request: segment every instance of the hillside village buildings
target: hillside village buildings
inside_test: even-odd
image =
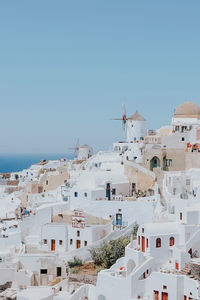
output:
[[[0,299],[35,300],[133,300],[137,299],[168,300],[182,300],[200,299],[200,107],[194,103],[186,102],[177,107],[173,115],[169,126],[164,126],[157,130],[147,130],[145,118],[137,111],[127,119],[127,133],[126,140],[113,143],[113,151],[100,151],[94,155],[91,146],[85,145],[79,147],[76,160],[61,159],[56,161],[43,161],[20,172],[0,175],[0,199],[1,203],[0,222]],[[136,240],[131,240],[125,250],[125,256],[120,258],[110,269],[99,271],[96,285],[88,284],[75,285],[69,282],[69,274],[68,262],[76,257],[86,261],[91,261],[90,251],[91,247],[98,247],[111,240],[126,235],[130,235],[136,221],[139,226]]]

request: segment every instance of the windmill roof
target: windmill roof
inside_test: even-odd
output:
[[[139,113],[136,109],[136,112],[130,117],[127,119],[133,120],[142,121],[146,121]]]
[[[83,145],[82,145],[78,148],[91,148],[89,145],[85,144]]]

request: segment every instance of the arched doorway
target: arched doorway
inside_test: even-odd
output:
[[[155,156],[151,159],[150,164],[150,168],[152,172],[154,168],[160,167],[160,159],[156,156]]]

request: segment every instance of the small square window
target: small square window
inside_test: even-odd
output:
[[[43,242],[45,244],[47,244],[47,239],[44,239]]]
[[[40,269],[40,274],[47,274],[47,269]]]
[[[59,245],[62,245],[63,243],[63,241],[61,240],[59,240]]]
[[[163,290],[166,290],[167,288],[167,286],[165,285],[163,285]]]
[[[116,189],[114,187],[112,190],[112,195],[116,195]]]

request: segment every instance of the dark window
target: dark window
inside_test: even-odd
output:
[[[182,137],[182,141],[185,141],[185,139],[186,138]]]
[[[87,193],[84,193],[84,197],[87,197]]]
[[[112,190],[112,195],[116,195],[116,189],[114,187]]]
[[[110,183],[107,183],[106,185],[106,189],[108,189],[109,191],[110,187]]]
[[[156,240],[156,248],[160,248],[161,246],[161,240],[162,239],[158,238]]]
[[[48,180],[46,180],[46,185],[48,185]]]
[[[87,246],[87,241],[84,241],[84,246]]]
[[[61,240],[59,240],[59,245],[62,245],[63,243],[63,241]]]
[[[40,269],[40,274],[47,274],[47,269]]]
[[[78,192],[74,192],[74,197],[78,197]]]
[[[73,243],[73,239],[70,239],[70,245],[74,244]]]
[[[61,267],[57,267],[57,277],[61,277],[62,272],[62,268]]]
[[[170,237],[170,243],[169,241],[170,246],[173,246],[174,244],[174,237]]]
[[[43,242],[45,244],[47,244],[47,239],[44,239]]]
[[[180,214],[180,220],[182,220],[182,211]]]
[[[80,231],[77,231],[77,237],[80,237]]]
[[[136,183],[132,183],[132,191],[135,191],[136,189]]]

